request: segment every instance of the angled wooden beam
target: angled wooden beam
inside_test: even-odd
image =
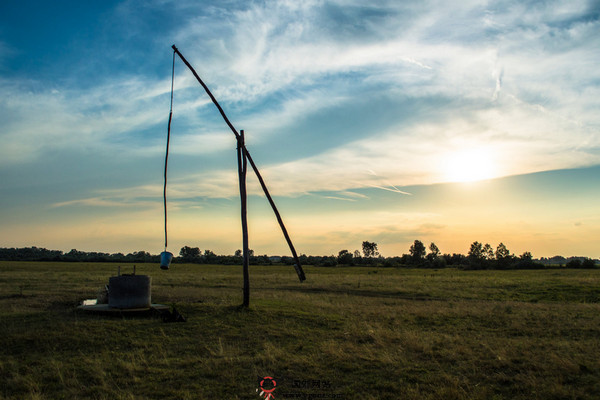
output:
[[[255,173],[265,195],[271,206],[294,259],[294,267],[301,282],[305,280],[306,278],[295,249],[276,206],[258,169],[246,147],[243,145],[242,150]],[[172,47],[174,51],[188,68],[203,88],[219,111],[224,120],[236,137],[238,144],[241,136],[230,121],[222,108],[207,86],[199,76],[195,70],[180,52],[174,44]]]

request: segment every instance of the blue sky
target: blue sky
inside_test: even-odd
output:
[[[415,239],[436,243],[443,252],[466,252],[472,241],[504,243],[514,252],[532,251],[534,256],[577,255],[599,257],[598,170],[600,163],[600,1],[399,2],[395,1],[69,1],[47,2],[6,0],[0,4],[0,180],[0,245],[107,251],[162,250],[162,176],[171,73],[172,44],[176,44],[213,91],[236,127],[246,131],[248,148],[264,174],[300,254],[336,254],[340,249],[358,250],[363,240],[377,241],[383,255],[403,254]],[[241,246],[234,137],[184,65],[177,59],[169,178],[171,251],[188,244],[230,255]],[[287,254],[286,245],[254,180],[250,175],[250,246],[258,253]]]

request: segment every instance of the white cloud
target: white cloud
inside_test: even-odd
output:
[[[310,2],[281,1],[269,3],[242,3],[226,8],[219,4],[198,6],[195,2],[156,3],[154,7],[175,7],[176,12],[191,15],[182,26],[173,26],[172,37],[221,102],[237,127],[245,129],[253,140],[251,147],[269,145],[270,139],[302,121],[307,126],[322,121],[314,117],[324,110],[367,107],[374,94],[421,104],[409,122],[400,109],[397,117],[374,129],[361,128],[350,140],[341,140],[339,148],[314,148],[311,155],[291,156],[289,162],[266,165],[263,170],[279,193],[289,194],[379,186],[395,190],[394,186],[435,182],[442,179],[439,160],[454,149],[467,145],[492,147],[497,154],[498,175],[598,164],[598,155],[587,149],[600,146],[599,87],[598,53],[594,49],[600,45],[597,20],[584,19],[586,2],[515,3],[502,2],[492,5],[478,0],[458,3],[430,2],[409,5],[385,1],[366,7],[358,1]],[[0,104],[3,116],[10,117],[2,133],[1,163],[35,158],[52,148],[105,150],[116,149],[130,155],[157,155],[163,152],[168,106],[169,78],[119,77],[82,91],[71,87],[53,87],[33,93],[23,89],[25,84],[1,82],[3,92],[8,94]],[[236,145],[200,86],[182,64],[177,62],[173,145],[172,155],[204,155]],[[235,190],[235,171],[195,172],[181,178],[181,185],[193,184],[194,190],[181,189],[183,195],[230,196]],[[156,127],[161,131],[142,140],[141,131]],[[378,121],[366,111],[361,118],[375,126]],[[306,128],[304,141],[310,142],[316,133]],[[134,10],[123,7],[123,16]],[[364,172],[373,169],[377,176]]]

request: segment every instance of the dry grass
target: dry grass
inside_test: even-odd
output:
[[[354,268],[307,268],[308,281],[300,285],[291,267],[251,267],[251,308],[247,311],[236,306],[241,302],[241,267],[176,265],[168,272],[160,271],[156,265],[138,265],[138,273],[147,273],[153,277],[153,301],[175,305],[188,319],[187,323],[166,324],[154,318],[110,318],[73,312],[80,299],[92,297],[116,270],[115,264],[0,263],[0,397],[14,399],[88,398],[93,399],[213,399],[256,399],[257,378],[271,374],[277,379],[276,399],[290,394],[319,395],[349,399],[589,399],[600,398],[600,303],[600,270],[478,271]]]

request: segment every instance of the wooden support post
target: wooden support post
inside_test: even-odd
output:
[[[242,227],[243,249],[243,307],[249,307],[249,294],[250,290],[249,285],[249,253],[248,236],[247,213],[247,198],[246,183],[247,161],[245,146],[244,132],[242,129],[238,138],[237,152],[239,181],[241,205],[241,223]]]

